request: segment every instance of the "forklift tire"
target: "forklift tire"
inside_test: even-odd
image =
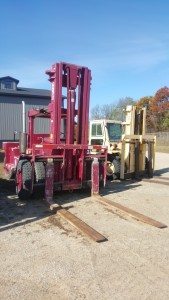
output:
[[[145,170],[148,170],[149,168],[149,162],[148,157],[145,157]]]
[[[44,183],[45,181],[45,167],[43,162],[39,161],[37,162],[35,162],[35,177],[36,183]]]
[[[120,160],[119,158],[115,158],[111,161],[113,162],[110,162],[109,166],[107,166],[107,178],[110,179],[114,179],[112,180],[119,179],[120,177]]]
[[[145,171],[147,171],[148,177],[151,178],[153,177],[153,170],[152,165],[151,165],[149,160],[148,157],[145,157]]]
[[[16,192],[19,198],[23,200],[26,200],[30,198],[32,191],[32,168],[31,164],[28,160],[24,159],[19,161],[17,166],[16,173]]]

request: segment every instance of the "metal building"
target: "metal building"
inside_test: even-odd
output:
[[[42,89],[35,89],[18,87],[19,80],[8,76],[0,78],[0,147],[3,141],[13,141],[14,139],[18,140],[19,134],[22,130],[22,101],[25,101],[26,111],[27,111],[31,108],[46,108],[50,101],[50,91]],[[36,128],[36,132],[42,132],[47,133],[49,129],[49,120],[37,120]]]

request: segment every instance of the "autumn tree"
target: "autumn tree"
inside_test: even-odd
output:
[[[147,96],[140,98],[138,102],[137,103],[137,108],[142,109],[140,108],[146,107],[146,126],[148,131],[152,130],[156,131],[157,126],[156,119],[154,115],[151,110],[152,100],[153,102],[153,97],[151,96]]]
[[[166,113],[169,109],[169,88],[167,87],[163,87],[158,90],[153,98],[152,102],[151,103],[151,110],[156,113]]]
[[[148,130],[158,131],[159,130],[169,130],[169,87],[165,87],[161,88],[156,92],[154,96],[148,96],[140,98],[136,103],[133,99],[133,98],[128,97],[122,98],[119,99],[116,105],[110,104],[96,105],[91,111],[91,118],[94,119],[106,119],[123,120],[124,115],[123,112],[127,105],[137,105],[138,108],[145,107],[146,105],[147,109],[147,126]]]
[[[146,106],[147,108],[147,126],[148,130],[158,131],[161,130],[165,130],[169,129],[169,88],[167,87],[162,87],[164,88],[160,88],[155,94],[154,97],[150,96],[141,98],[137,103],[137,107],[141,108],[142,107]]]
[[[169,88],[167,87],[163,87],[158,90],[152,100],[150,108],[152,113],[154,116],[156,120],[157,126],[157,130],[169,129],[169,92]]]

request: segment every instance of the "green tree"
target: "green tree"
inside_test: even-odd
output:
[[[168,111],[163,119],[161,123],[161,128],[164,130],[169,130],[169,111]]]

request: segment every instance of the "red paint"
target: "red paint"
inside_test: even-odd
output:
[[[106,147],[102,146],[88,146],[89,105],[91,78],[91,71],[85,67],[62,62],[52,65],[51,69],[46,72],[49,76],[49,80],[52,84],[51,101],[46,110],[42,109],[31,109],[28,113],[28,142],[26,155],[19,152],[18,143],[10,143],[5,146],[5,167],[10,166],[16,168],[16,161],[22,158],[26,158],[32,162],[32,166],[38,160],[44,161],[46,165],[46,173],[45,192],[46,198],[51,199],[53,196],[53,183],[63,189],[76,189],[84,186],[92,181],[92,193],[98,192],[99,188],[99,171],[104,182],[106,178],[106,173],[104,167],[101,167],[102,162],[106,161],[107,153]],[[50,130],[49,134],[35,134],[34,129],[34,122],[36,118],[48,118],[50,121]],[[98,162],[93,162],[91,172],[91,162],[94,158],[98,158]],[[67,97],[64,101],[65,105],[63,108],[63,102],[62,95]],[[54,160],[52,165],[47,162],[50,159]],[[93,148],[97,151],[92,152]]]
[[[53,162],[47,162],[46,166],[46,170],[45,185],[45,198],[48,203],[50,203],[52,201],[53,197],[53,191],[54,175],[54,167]]]
[[[93,162],[92,163],[92,189],[91,191],[92,195],[95,194],[99,194],[99,163],[97,158],[94,158]]]

